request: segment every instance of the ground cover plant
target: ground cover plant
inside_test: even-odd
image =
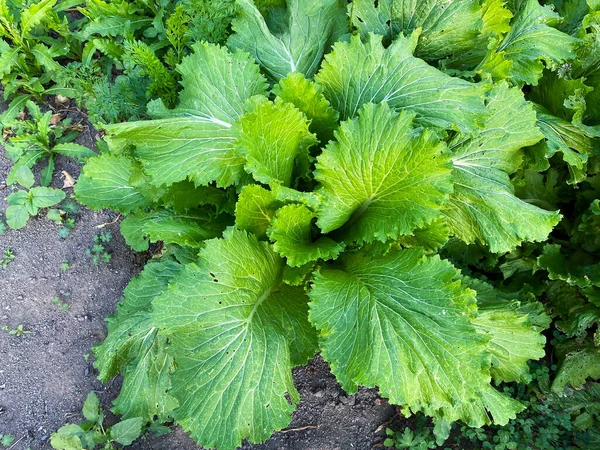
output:
[[[20,34],[13,30],[0,41],[0,58],[36,58],[28,53],[52,21],[44,16],[80,12],[77,21],[63,21],[73,33],[60,37],[77,49],[47,82],[30,89],[5,76],[12,102],[7,117],[14,121],[30,97],[52,92],[52,79],[62,94],[75,90],[106,137],[98,145],[101,154],[89,158],[75,187],[77,199],[92,209],[110,208],[124,215],[120,231],[134,251],[147,251],[153,243],[156,256],[128,286],[116,314],[108,319],[108,337],[94,351],[99,377],[105,382],[120,373],[125,380],[112,412],[141,424],[178,423],[205,448],[234,449],[245,439],[258,443],[288,425],[298,397],[290,372],[320,351],[345,391],[355,393],[359,386],[375,387],[407,416],[431,417],[433,430],[390,434],[387,443],[405,448],[441,445],[453,429],[494,424],[497,438],[474,431],[474,438],[512,449],[515,426],[531,427],[545,413],[531,397],[537,389],[528,362],[546,357],[557,367],[542,394],[563,408],[573,396],[582,399],[563,420],[580,431],[571,448],[597,448],[597,386],[588,380],[600,378],[599,224],[600,78],[600,3],[594,0],[541,4],[534,0],[498,1],[311,0],[210,2],[124,1],[48,2],[19,9],[0,0],[0,17],[20,17]],[[15,229],[38,210],[59,203],[65,196],[40,203],[45,187],[34,187],[29,164],[18,164],[32,150],[27,143],[11,176],[27,190],[15,193],[5,219]],[[28,107],[40,135],[50,116]],[[99,260],[109,257],[99,239],[90,255]],[[528,403],[535,418],[530,422],[518,415]],[[83,430],[66,444],[55,437],[55,449],[84,438]],[[41,77],[35,63],[26,78]],[[37,11],[38,22],[30,27],[27,17]]]

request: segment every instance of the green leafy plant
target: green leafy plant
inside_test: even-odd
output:
[[[112,232],[102,232],[96,235],[95,235],[93,240],[94,244],[91,248],[86,250],[86,255],[91,256],[93,264],[97,265],[101,262],[107,263],[111,261],[112,255],[106,251],[105,244],[109,243],[112,238]]]
[[[431,429],[427,427],[425,418],[421,413],[415,416],[414,430],[407,428],[402,432],[396,432],[389,428],[386,429],[386,434],[387,438],[383,441],[383,446],[387,448],[402,449],[419,450],[436,449],[437,445]]]
[[[31,333],[31,331],[27,330],[25,330],[23,325],[19,324],[16,328],[10,330],[8,326],[3,326],[2,329],[12,335],[17,336],[15,337],[20,337]]]
[[[52,110],[42,114],[40,107],[31,101],[27,101],[26,106],[31,119],[9,121],[7,116],[4,122],[5,129],[10,126],[11,136],[5,144],[7,154],[15,164],[7,176],[7,182],[12,183],[16,181],[16,173],[24,166],[31,168],[39,162],[47,160],[47,164],[42,171],[39,183],[43,186],[48,186],[52,180],[54,169],[54,163],[56,155],[62,155],[74,158],[81,159],[96,155],[93,151],[86,147],[72,142],[79,133],[70,129],[71,119],[66,119],[53,124],[53,115]]]
[[[12,261],[15,257],[14,253],[12,249],[5,249],[3,252],[3,257],[0,261],[0,268],[1,266],[3,270],[6,270],[8,266]]]
[[[174,109],[159,99],[148,106],[149,120],[105,126],[107,150],[86,163],[75,190],[78,199],[95,210],[109,207],[126,215],[120,230],[134,250],[146,250],[151,241],[165,244],[164,259],[152,263],[130,284],[116,314],[108,320],[109,337],[95,350],[100,379],[107,381],[120,372],[125,378],[113,411],[124,416],[179,423],[201,446],[234,449],[244,438],[258,443],[287,425],[299,396],[292,383],[291,368],[305,363],[319,349],[343,388],[351,394],[361,385],[375,386],[407,415],[421,412],[433,419],[436,440],[446,439],[453,421],[477,428],[488,423],[507,424],[525,406],[491,383],[530,382],[528,361],[544,357],[545,338],[541,333],[551,322],[536,294],[542,286],[502,277],[501,265],[514,255],[512,268],[524,266],[520,254],[530,243],[545,241],[561,219],[556,203],[530,201],[529,190],[541,188],[528,170],[538,173],[565,154],[538,151],[554,143],[531,93],[576,58],[582,40],[558,29],[559,15],[533,0],[517,2],[453,2],[446,12],[434,0],[416,8],[392,8],[392,1],[353,1],[351,7],[334,0],[294,1],[259,9],[250,0],[239,0],[226,47],[197,43],[177,68],[183,89]],[[140,384],[153,394],[152,398],[137,396]],[[592,130],[578,127],[580,133],[593,140]]]
[[[81,20],[68,20],[68,10],[83,2],[75,0],[60,1],[56,0],[22,1],[0,0],[0,80],[4,86],[4,98],[7,99],[22,91],[26,97],[32,96],[41,101],[43,94],[67,94],[71,96],[71,92],[54,86],[54,75],[61,70],[61,59],[77,59],[81,58],[82,44],[73,32],[81,26]]]
[[[46,187],[37,187],[31,188],[34,182],[34,177],[32,172],[26,165],[22,165],[14,174],[15,181],[25,188],[25,190],[18,190],[7,197],[7,201],[9,205],[5,212],[7,223],[12,229],[20,229],[26,224],[30,216],[36,216],[41,208],[48,208],[61,202],[65,197],[65,193],[58,189]]]
[[[52,299],[52,303],[57,306],[58,306],[62,313],[68,310],[70,306],[66,303],[61,300],[59,296],[54,296]]]
[[[95,449],[99,447],[105,450],[112,450],[116,448],[115,443],[125,446],[129,445],[140,436],[142,430],[143,418],[131,418],[117,423],[109,427],[104,427],[104,413],[99,404],[99,400],[95,393],[90,391],[83,406],[83,414],[86,420],[78,424],[71,424],[63,426],[56,432],[51,435],[51,444],[53,449],[60,450]]]

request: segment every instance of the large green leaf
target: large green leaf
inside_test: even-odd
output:
[[[272,432],[286,426],[299,396],[293,384],[291,369],[294,365],[304,364],[314,352],[316,336],[307,319],[307,298],[302,287],[291,287],[282,282],[284,262],[268,245],[243,231],[229,230],[224,238],[208,241],[201,252],[198,264],[188,264],[165,293],[154,300],[153,322],[160,328],[160,334],[170,340],[168,352],[173,356],[177,369],[172,376],[173,388],[170,393],[181,403],[173,414],[177,422],[200,444],[207,448],[234,449],[246,438],[253,443],[268,439]]]
[[[316,276],[311,293],[310,320],[321,332],[322,356],[330,363],[332,371],[346,391],[354,393],[359,385],[379,388],[382,395],[389,398],[392,403],[402,405],[404,414],[420,411],[433,417],[450,421],[461,420],[474,427],[491,422],[486,408],[497,423],[504,423],[521,409],[520,405],[495,391],[489,383],[490,356],[487,352],[487,337],[480,334],[471,322],[476,313],[474,293],[455,280],[457,273],[450,263],[441,260],[437,257],[425,258],[418,249],[391,251],[385,256],[373,257],[359,253],[342,256],[338,262],[321,270]]]
[[[231,225],[233,221],[231,217],[227,216],[213,217],[214,213],[204,210],[194,210],[183,213],[175,213],[171,211],[158,209],[151,212],[138,211],[130,215],[121,222],[121,231],[128,245],[138,252],[147,250],[150,242],[157,242],[172,243],[184,246],[200,247],[204,240],[220,236],[227,225]]]
[[[294,169],[300,166],[306,167],[308,158],[308,148],[317,143],[315,135],[309,132],[309,123],[305,115],[292,104],[284,102],[279,99],[273,103],[264,97],[253,99],[248,106],[249,111],[239,121],[236,125],[237,138],[236,147],[240,155],[245,155],[247,162],[245,168],[257,181],[267,184],[277,182],[289,187],[293,182]]]
[[[473,40],[479,35],[482,24],[482,11],[478,0],[456,0],[449,2],[445,0],[352,0],[352,20],[364,38],[371,32],[394,38],[399,32],[408,35],[418,28],[422,29],[415,51],[415,55],[426,60],[432,60],[439,59],[470,48],[473,44]]]
[[[158,119],[149,121],[131,122],[106,126],[109,136],[107,140],[113,149],[117,150],[129,145],[136,145],[136,155],[144,164],[144,169],[151,177],[151,183],[158,186],[169,185],[188,178],[197,185],[205,185],[215,181],[219,187],[238,183],[246,176],[243,168],[245,160],[234,148],[235,138],[231,126],[244,112],[244,105],[251,96],[266,93],[266,82],[251,57],[243,52],[230,53],[224,48],[209,44],[196,44],[194,48],[194,53],[186,58],[179,67],[182,77],[183,90],[180,94],[180,104],[173,110],[169,110],[160,101],[149,105],[149,112]]]
[[[569,166],[570,177],[567,183],[572,184],[576,184],[584,180],[587,175],[587,168],[588,154],[593,154],[594,142],[586,133],[572,123],[560,118],[547,113],[547,111],[538,106],[537,109],[537,125],[544,135],[545,140],[538,144],[544,152],[545,157],[549,159],[560,151],[562,154],[563,161]]]
[[[142,417],[146,421],[152,421],[156,415],[161,420],[167,420],[170,413],[179,403],[167,393],[171,386],[169,375],[173,368],[172,358],[165,352],[166,342],[165,337],[157,337],[158,330],[150,321],[151,300],[167,288],[168,283],[183,267],[170,259],[158,262],[152,262],[147,265],[139,276],[131,280],[124,292],[125,299],[118,305],[117,313],[107,319],[108,337],[99,345],[94,346],[94,353],[96,357],[94,364],[99,371],[99,378],[106,382],[120,371],[124,377],[123,386],[119,396],[115,399],[113,411],[127,418]]]
[[[432,132],[415,130],[412,125],[414,114],[404,111],[399,114],[384,104],[366,104],[357,118],[344,122],[336,135],[337,141],[330,142],[318,159],[314,178],[322,184],[320,192],[325,197],[318,211],[318,226],[326,233],[344,226],[342,233],[345,240],[363,242],[377,240],[384,242],[404,234],[410,234],[414,229],[424,226],[440,215],[439,210],[452,189],[450,164],[445,152],[446,148]]]
[[[553,11],[549,5],[541,6],[537,0],[518,0],[510,2],[515,16],[511,23],[510,30],[496,48],[487,55],[486,60],[482,63],[481,68],[490,72],[495,76],[502,76],[508,79],[513,83],[518,85],[527,84],[536,85],[545,66],[555,67],[576,57],[575,48],[578,40],[554,28],[558,24],[560,19],[557,13]]]
[[[250,53],[261,66],[266,74],[271,80],[276,81],[287,76],[291,72],[299,72],[310,78],[316,73],[324,54],[328,52],[332,44],[348,31],[349,25],[344,2],[340,0],[287,0],[286,8],[275,8],[270,10],[265,18],[251,0],[236,0],[241,10],[232,24],[234,32],[228,40],[228,45],[233,48],[242,49]]]
[[[343,119],[354,117],[362,105],[369,102],[379,103],[384,102],[394,108],[414,111],[417,115],[416,122],[423,125],[441,128],[455,128],[466,131],[474,129],[484,117],[485,112],[483,100],[486,87],[451,77],[430,66],[422,60],[414,57],[412,53],[417,42],[418,32],[409,37],[400,36],[386,49],[382,44],[382,36],[371,34],[365,43],[356,35],[348,42],[337,42],[332,53],[327,55],[320,71],[314,79],[324,87],[324,94]]]
[[[479,242],[487,245],[492,252],[497,253],[509,251],[525,240],[545,240],[549,233],[559,220],[559,212],[549,212],[520,200],[513,194],[514,189],[508,176],[520,166],[520,148],[534,144],[543,137],[536,126],[536,116],[531,104],[524,101],[522,92],[499,83],[489,94],[488,105],[490,116],[483,128],[473,136],[457,137],[452,144],[455,183],[454,191],[444,211],[453,234],[467,243]]]
[[[466,278],[462,280],[471,288],[477,292],[477,299],[478,313],[473,322],[479,331],[489,336],[488,349],[492,356],[490,371],[495,383],[508,382],[515,382],[530,383],[531,377],[527,361],[540,359],[545,356],[544,348],[546,340],[544,336],[540,334],[542,328],[533,325],[526,314],[519,312],[520,303],[515,296],[503,296],[489,284],[478,280]]]
[[[101,209],[109,207],[123,213],[127,213],[147,206],[151,203],[131,184],[130,179],[134,171],[134,161],[129,157],[122,155],[103,154],[94,158],[90,158],[84,167],[82,173],[75,186],[75,192],[79,201],[92,209]]]

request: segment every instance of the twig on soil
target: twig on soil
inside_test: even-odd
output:
[[[96,226],[96,228],[103,228],[110,225],[114,224],[120,219],[121,215],[122,214],[119,214],[116,219],[111,222],[104,223]]]
[[[376,434],[381,431],[382,431],[390,425],[399,415],[398,411],[396,411],[394,415],[387,421],[379,426],[375,431],[374,433]]]
[[[23,435],[23,436],[12,444],[7,450],[10,450],[14,448],[20,441],[24,439],[27,435]]]
[[[306,426],[302,427],[296,428],[282,430],[279,432],[284,433],[292,432],[296,431],[300,431],[308,429],[317,429],[320,427],[318,426]]]

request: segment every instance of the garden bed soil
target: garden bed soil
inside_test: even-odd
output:
[[[142,269],[147,257],[129,250],[119,233],[118,216],[110,211],[95,212],[82,207],[76,216],[76,227],[64,240],[57,235],[59,226],[41,215],[31,219],[23,230],[8,230],[0,238],[0,256],[5,249],[11,249],[16,257],[5,270],[0,269],[0,328],[6,326],[13,329],[20,325],[30,333],[19,337],[0,330],[0,434],[11,434],[17,442],[10,450],[31,450],[50,449],[49,435],[65,424],[82,421],[81,408],[89,391],[97,392],[103,406],[108,408],[118,393],[119,379],[104,385],[97,380],[90,355],[92,345],[101,341],[106,333],[104,318],[113,312],[128,280]],[[306,366],[294,369],[294,379],[302,399],[287,430],[276,434],[264,444],[243,446],[243,450],[368,450],[382,442],[384,427],[380,426],[395,414],[395,409],[379,398],[374,390],[362,389],[354,396],[347,396],[338,385],[325,362],[318,356]],[[177,429],[169,435],[138,440],[131,448],[137,450],[190,450],[199,448],[181,430]],[[93,245],[93,236],[101,231],[111,231],[114,237],[106,247],[112,255],[111,262],[94,265],[84,251]],[[0,212],[7,208],[6,197],[13,191],[3,183],[10,168],[4,149],[0,147]],[[81,169],[74,161],[60,157],[57,161],[53,187],[62,188],[61,171],[65,170],[76,179]],[[92,127],[82,122],[84,129],[77,141],[93,147],[97,133]],[[56,296],[69,307],[64,311],[51,301]],[[70,269],[62,271],[61,264],[69,260]],[[66,188],[67,197],[72,193],[72,188]]]

